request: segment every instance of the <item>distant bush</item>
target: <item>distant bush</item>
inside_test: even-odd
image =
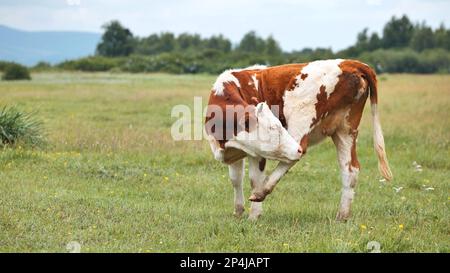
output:
[[[256,64],[269,65],[277,65],[287,63],[299,63],[322,59],[343,58],[347,57],[332,53],[330,49],[319,49],[310,49],[273,56],[248,52],[234,51],[226,53],[213,49],[194,51],[163,53],[151,55],[131,55],[126,57],[112,58],[98,56],[69,61],[57,65],[58,68],[83,71],[102,71],[139,73],[156,72],[162,72],[175,74],[188,73],[206,73],[217,74],[229,68],[241,68]],[[450,52],[444,49],[430,49],[418,52],[408,48],[401,48],[397,49],[380,49],[364,52],[353,58],[358,59],[369,64],[376,69],[378,73],[450,73]]]
[[[34,146],[43,143],[43,126],[41,122],[37,119],[34,112],[28,113],[21,111],[15,107],[8,107],[4,106],[0,111],[0,146],[10,145],[22,143],[28,145]]]
[[[71,60],[63,62],[59,64],[58,63],[58,67],[66,70],[75,70],[91,72],[102,71],[108,71],[113,68],[119,66],[123,60],[119,58],[111,58],[99,56],[90,56],[92,57],[87,57],[75,60]]]
[[[49,63],[44,61],[40,61],[42,62],[39,62],[31,68],[33,69],[31,70],[38,71],[45,71],[53,69],[52,65]]]
[[[422,69],[422,73],[450,73],[450,55],[449,51],[442,49],[434,49],[432,50],[426,50],[422,52],[421,51]]]
[[[450,54],[448,51],[441,49],[426,50],[420,53],[409,49],[379,49],[372,52],[365,52],[359,56],[359,59],[370,64],[380,73],[384,72],[391,73],[431,73],[442,72],[440,73],[450,72]]]
[[[9,63],[11,64],[7,64],[4,68],[4,72],[2,76],[2,80],[30,80],[31,78],[28,68],[19,64],[13,63]]]
[[[123,71],[135,73],[140,72],[163,72],[176,74],[187,73],[196,73],[201,72],[202,61],[197,61],[191,56],[185,54],[173,53],[163,53],[157,55],[151,56],[147,56],[133,55],[126,59],[120,68]]]
[[[14,64],[13,62],[5,61],[0,61],[0,71],[5,71],[6,68],[12,64]]]

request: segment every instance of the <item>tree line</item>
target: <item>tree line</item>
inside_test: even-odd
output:
[[[394,16],[384,25],[381,35],[375,32],[370,33],[367,27],[357,34],[355,45],[334,53],[330,48],[306,48],[289,52],[283,51],[278,42],[271,36],[264,38],[260,36],[254,31],[247,32],[240,41],[235,45],[227,38],[222,35],[216,35],[205,38],[197,34],[182,33],[178,35],[168,32],[150,35],[146,37],[137,37],[127,28],[118,21],[112,21],[104,25],[104,33],[94,56],[64,62],[57,65],[58,68],[88,71],[164,72],[175,73],[218,73],[228,68],[241,67],[256,64],[276,65],[286,63],[306,62],[319,59],[340,58],[357,58],[375,67],[378,72],[445,73],[450,73],[450,31],[442,23],[436,30],[423,23],[414,23],[404,14],[398,18]],[[48,64],[42,63],[36,67],[46,68]]]

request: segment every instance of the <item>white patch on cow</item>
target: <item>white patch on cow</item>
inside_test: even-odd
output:
[[[248,70],[261,70],[267,68],[267,66],[263,65],[255,65],[244,68],[238,69],[230,69],[225,71],[220,74],[213,85],[213,90],[215,90],[215,95],[223,95],[224,88],[224,84],[227,83],[235,83],[239,88],[241,87],[239,81],[232,73],[237,72]]]
[[[341,75],[342,71],[339,66],[342,61],[340,58],[335,60],[329,60],[315,61],[310,63],[304,67],[296,78],[296,87],[291,91],[286,91],[283,98],[284,102],[283,112],[287,122],[289,132],[296,141],[300,141],[303,136],[309,133],[311,124],[316,115],[315,105],[317,102],[317,95],[320,91],[321,85],[325,86],[325,91],[328,98],[335,88],[335,87],[339,80],[339,75]],[[309,74],[305,79],[301,79],[301,74]]]
[[[255,73],[254,75],[252,75],[253,84],[257,92],[259,92],[258,87],[259,83],[257,78]]]
[[[263,65],[256,64],[251,66],[250,66],[243,69],[241,70],[262,70],[267,68],[267,66]]]
[[[240,70],[236,70],[232,69],[233,70],[227,70],[220,74],[213,85],[213,90],[215,90],[215,94],[218,95],[223,95],[224,88],[224,84],[227,83],[235,83],[237,87],[240,87],[240,84],[238,80],[232,73]]]

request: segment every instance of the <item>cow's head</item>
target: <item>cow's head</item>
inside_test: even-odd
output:
[[[225,146],[240,149],[252,156],[259,156],[270,159],[288,162],[299,160],[301,153],[300,145],[293,139],[282,125],[278,118],[274,115],[265,102],[262,102],[251,108],[249,112],[239,118],[238,125],[246,130],[240,130],[234,138],[227,142]]]

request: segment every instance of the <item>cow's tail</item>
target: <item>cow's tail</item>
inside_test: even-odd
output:
[[[378,167],[381,174],[384,178],[388,181],[392,180],[393,176],[391,171],[389,165],[386,154],[385,147],[384,139],[378,112],[377,105],[378,107],[377,84],[377,80],[374,71],[367,66],[364,70],[366,78],[369,84],[369,90],[371,106],[371,111],[373,123],[373,132],[374,146],[378,159]]]

